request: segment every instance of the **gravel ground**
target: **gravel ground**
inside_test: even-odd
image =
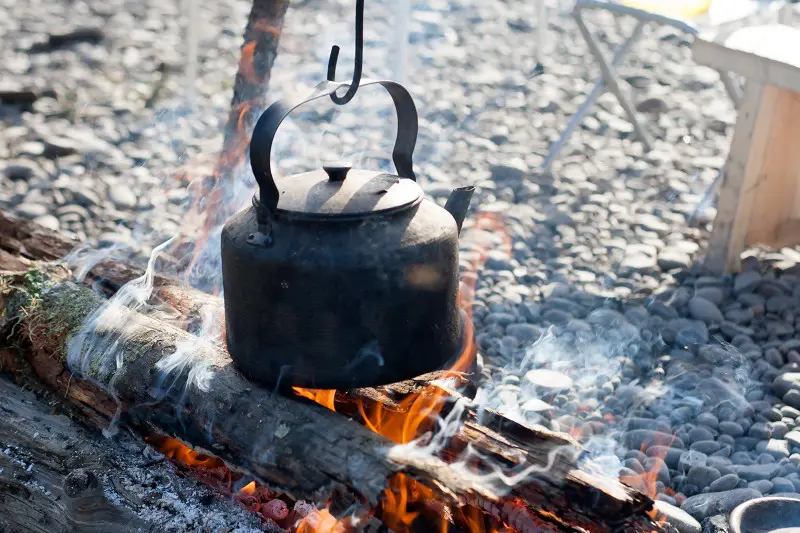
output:
[[[469,183],[479,185],[472,217],[465,226],[462,260],[465,269],[488,250],[477,287],[474,312],[491,406],[521,419],[571,431],[595,451],[605,469],[635,485],[642,471],[657,472],[654,496],[687,511],[686,531],[724,527],[719,517],[740,502],[763,494],[800,493],[800,346],[794,331],[800,326],[800,251],[753,252],[738,276],[710,277],[694,266],[715,211],[705,195],[723,165],[736,114],[715,72],[692,64],[687,38],[666,29],[648,30],[630,60],[619,71],[657,141],[654,150],[644,154],[614,97],[604,95],[572,138],[550,174],[538,169],[551,142],[556,138],[599,76],[573,23],[563,15],[552,16],[543,75],[529,80],[536,64],[534,7],[519,3],[439,0],[416,6],[411,25],[407,83],[421,115],[415,168],[427,193],[442,202],[452,187]],[[0,206],[105,247],[144,249],[194,223],[186,217],[190,181],[209,172],[219,146],[248,3],[198,1],[199,46],[198,75],[190,92],[183,70],[187,62],[182,5],[173,1],[67,3],[45,0],[33,11],[11,0],[0,0],[2,41],[0,129]],[[394,123],[387,97],[367,88],[343,111],[321,101],[307,107],[282,128],[274,157],[284,173],[315,168],[323,158],[352,157],[364,167],[388,167]],[[292,2],[271,84],[274,97],[304,94],[323,76],[330,44],[343,45],[342,66],[351,62],[351,1],[339,0],[320,7],[308,1]],[[392,76],[392,2],[367,2],[365,72],[370,77]],[[596,17],[602,41],[613,46],[632,28],[630,21]],[[481,223],[498,213],[504,216],[502,231],[480,231]],[[245,169],[228,179],[253,184]]]

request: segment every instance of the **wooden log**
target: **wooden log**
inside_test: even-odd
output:
[[[190,512],[203,511],[215,513],[219,521],[229,527],[254,525],[258,521],[227,498],[217,497],[193,480],[180,477],[168,462],[154,463],[142,453],[143,446],[125,432],[111,441],[83,427],[65,414],[58,413],[62,402],[43,391],[35,394],[18,386],[4,378],[0,379],[0,465],[0,531],[7,533],[56,533],[161,532],[175,529],[165,527],[163,518],[170,514],[160,504],[163,487],[168,487],[186,501],[186,510]],[[9,353],[4,349],[0,354],[0,368]],[[187,519],[181,517],[177,521],[188,527]]]
[[[527,474],[506,494],[498,493],[498,486],[483,486],[434,455],[410,454],[350,420],[318,406],[280,396],[246,381],[234,368],[226,353],[176,328],[122,308],[97,321],[91,334],[70,339],[103,303],[103,299],[85,287],[62,279],[58,272],[40,270],[4,277],[3,305],[6,325],[13,326],[16,340],[41,379],[68,398],[103,416],[113,416],[117,406],[108,396],[118,400],[126,418],[146,424],[218,456],[290,496],[325,501],[341,490],[376,505],[394,474],[405,472],[437,491],[438,497],[454,504],[467,503],[487,507],[487,502],[502,510],[504,501],[519,500],[534,518],[570,530],[610,531],[623,527],[637,532],[657,528],[647,515],[653,502],[620,484],[583,473],[575,465],[581,450],[567,437],[520,426],[507,437],[470,419],[461,426],[448,451],[455,456],[469,444],[494,466],[519,471],[536,464],[549,468]],[[84,374],[73,376],[66,368],[67,364]],[[115,356],[122,356],[122,364],[118,369]]]
[[[627,523],[633,530],[649,527],[650,500],[622,485],[588,475],[575,467],[581,449],[570,437],[520,425],[487,411],[480,422],[470,413],[439,455],[446,462],[458,456],[468,445],[481,452],[477,467],[501,465],[519,470],[534,464],[547,465],[552,451],[560,449],[549,471],[532,473],[501,497],[491,491],[475,490],[435,458],[396,458],[385,440],[356,426],[349,420],[293,399],[277,396],[243,379],[234,369],[227,353],[174,327],[123,309],[116,322],[126,324],[123,342],[125,364],[121,372],[112,373],[98,361],[88,367],[88,379],[79,379],[66,369],[67,341],[105,300],[78,284],[67,281],[68,273],[49,265],[27,272],[8,273],[13,269],[37,267],[36,259],[51,259],[70,250],[74,244],[55,233],[0,212],[0,271],[5,271],[2,326],[22,340],[22,358],[30,362],[44,382],[83,410],[86,418],[100,427],[116,415],[117,403],[108,395],[112,376],[126,415],[206,450],[292,495],[323,496],[343,487],[374,503],[393,473],[409,471],[435,486],[448,485],[453,494],[474,505],[499,508],[500,515],[514,510],[496,504],[514,498],[525,503],[531,514],[553,514],[571,525],[597,531]],[[367,412],[377,404],[388,410],[402,410],[405,398],[435,391],[429,381],[441,376],[433,374],[391,386],[336,392],[335,408],[339,413],[359,419],[358,405]],[[156,290],[188,309],[221,304],[217,298],[178,286],[173,279],[155,277]],[[98,265],[87,277],[95,283],[103,278],[112,293],[125,282],[140,275],[138,268],[111,263]],[[152,384],[165,376],[158,363],[180,348],[192,348],[183,368],[169,379],[172,386],[162,397],[154,398]],[[214,381],[209,393],[186,385],[191,369],[205,366]],[[302,451],[335,441],[345,452],[332,452],[318,463],[307,461]],[[357,463],[376,467],[366,479],[345,468],[344,456]],[[100,327],[93,347],[97,348],[120,333]],[[283,431],[282,424],[291,431],[300,426],[289,440],[275,439]],[[276,440],[283,444],[265,458],[262,450],[271,448]],[[20,290],[29,303],[27,307],[12,295]],[[31,309],[30,293],[36,294],[35,309]],[[307,430],[309,426],[326,429],[319,432]],[[456,377],[462,387],[466,382],[464,376]],[[48,286],[47,295],[40,294],[42,286]],[[304,445],[292,450],[296,439]],[[259,421],[252,421],[253,413],[259,413]]]

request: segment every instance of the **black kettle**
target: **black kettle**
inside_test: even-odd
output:
[[[347,163],[331,163],[320,170],[274,179],[270,162],[272,144],[278,128],[291,111],[308,101],[333,95],[347,83],[322,81],[310,98],[289,107],[281,101],[272,104],[257,121],[250,144],[250,163],[260,190],[252,205],[228,219],[221,236],[227,348],[236,366],[251,380],[282,388],[293,386],[323,389],[341,389],[394,383],[440,368],[459,354],[464,342],[464,317],[458,306],[458,237],[474,188],[455,189],[444,208],[425,198],[411,166],[418,130],[417,110],[410,94],[402,85],[389,81],[362,80],[361,85],[380,84],[392,97],[398,117],[398,132],[392,156],[398,175],[352,167]]]

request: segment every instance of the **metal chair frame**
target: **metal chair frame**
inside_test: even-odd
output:
[[[641,36],[645,26],[649,23],[672,27],[691,36],[697,35],[698,28],[684,21],[616,3],[612,1],[596,0],[576,0],[572,14],[589,48],[590,52],[599,65],[602,74],[584,102],[573,116],[562,134],[551,147],[543,163],[543,167],[549,170],[569,138],[574,132],[597,100],[608,89],[614,94],[634,128],[635,135],[649,152],[653,146],[653,141],[638,118],[635,106],[629,96],[620,84],[617,76],[616,67],[630,52],[634,44]],[[597,39],[590,31],[583,17],[583,13],[588,10],[604,10],[614,14],[631,16],[637,20],[636,26],[630,36],[613,50],[609,61],[604,55]],[[721,79],[734,104],[738,106],[742,93],[742,89],[728,72],[720,72]]]

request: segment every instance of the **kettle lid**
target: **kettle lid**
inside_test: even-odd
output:
[[[409,208],[420,203],[424,194],[416,182],[412,159],[418,131],[418,115],[411,95],[403,85],[387,80],[362,80],[360,86],[377,84],[383,87],[391,96],[397,115],[397,134],[391,158],[397,170],[397,176],[374,170],[352,169],[350,163],[332,163],[321,170],[291,176],[278,180],[274,178],[270,157],[275,136],[281,123],[293,110],[307,102],[326,97],[335,98],[336,90],[349,85],[325,80],[319,84],[311,96],[297,103],[275,102],[266,109],[255,125],[250,144],[250,158],[252,170],[259,187],[258,197],[254,199],[260,235],[271,236],[270,221],[273,216],[282,214],[296,217],[338,219],[389,213]]]
[[[275,181],[280,193],[276,211],[280,214],[303,218],[324,218],[328,219],[361,218],[373,215],[386,215],[407,209],[416,205],[422,201],[423,193],[418,184],[413,180],[374,170],[352,169],[350,164],[345,162],[328,163],[320,170],[290,176]]]

